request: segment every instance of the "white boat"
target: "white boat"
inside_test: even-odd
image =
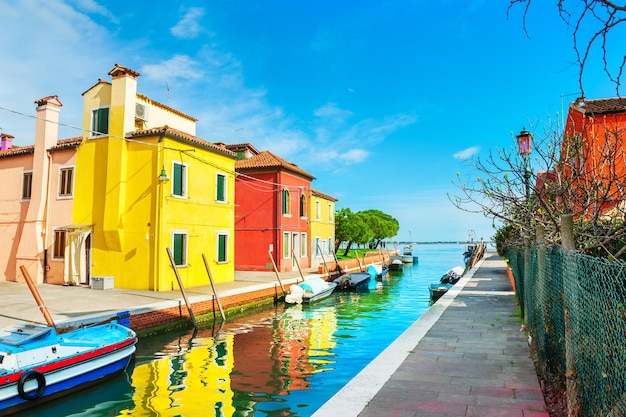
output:
[[[85,327],[59,334],[54,327],[19,323],[0,332],[0,416],[5,416],[66,394],[92,385],[102,380],[125,370],[135,351],[136,335],[134,331],[113,321],[109,323]]]
[[[290,288],[290,293],[285,296],[285,302],[291,304],[310,303],[330,296],[337,286],[337,282],[328,282],[318,277],[311,277],[296,285],[292,285]]]
[[[403,263],[413,263],[414,261],[414,257],[412,251],[412,245],[406,245],[408,246],[404,247],[403,252],[401,258]]]
[[[392,271],[402,271],[402,267],[403,263],[402,258],[401,256],[391,256],[390,259],[389,266],[389,270]]]

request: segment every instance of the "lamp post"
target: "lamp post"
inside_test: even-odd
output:
[[[526,204],[528,211],[529,209],[528,218],[529,227],[532,227],[532,218],[530,214],[530,180],[531,174],[530,159],[530,155],[532,152],[532,146],[533,136],[524,127],[521,132],[516,136],[518,143],[520,155],[523,157],[524,163],[524,176]]]

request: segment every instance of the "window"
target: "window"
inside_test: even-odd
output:
[[[307,235],[306,233],[302,233],[301,236],[301,243],[300,248],[301,246],[301,252],[300,256],[302,257],[306,257],[307,255]]]
[[[54,241],[53,254],[53,258],[58,259],[63,259],[65,254],[66,240],[66,234],[67,234],[66,230],[54,230]]]
[[[290,214],[290,193],[288,189],[283,189],[282,194],[282,214],[287,215],[285,214]]]
[[[332,205],[330,202],[328,205],[328,221],[331,222],[333,221],[333,212]]]
[[[23,173],[22,194],[22,200],[29,200],[31,199],[32,191],[32,171],[24,171]]]
[[[332,238],[328,238],[328,254],[332,254],[334,251],[333,244],[333,240]]]
[[[172,240],[173,254],[174,262],[176,266],[187,266],[187,245],[188,237],[187,232],[181,231],[172,232]]]
[[[93,109],[91,115],[91,136],[96,136],[107,135],[109,132],[109,107],[103,107],[101,108]]]
[[[306,196],[304,195],[302,195],[300,199],[300,217],[305,217],[307,216],[306,211]]]
[[[283,258],[287,259],[291,257],[289,255],[290,253],[290,236],[289,232],[284,232],[283,235]]]
[[[58,197],[71,197],[73,194],[73,177],[74,167],[61,167],[59,170],[59,180]]]
[[[316,237],[315,242],[315,256],[318,257],[320,256],[320,238],[318,237]]]
[[[228,232],[217,232],[217,256],[216,258],[218,263],[228,263],[228,236],[229,236]]]
[[[321,208],[320,201],[316,201],[316,220],[320,220],[321,218]]]
[[[216,201],[221,202],[227,202],[227,182],[226,180],[227,178],[225,174],[218,173],[216,177]]]
[[[173,166],[172,173],[173,171],[172,190],[172,195],[179,197],[187,197],[187,165],[179,162],[173,162]]]

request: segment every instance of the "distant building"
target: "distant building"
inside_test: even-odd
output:
[[[138,72],[116,65],[110,72],[111,82],[101,80],[84,92],[83,141],[76,155],[77,170],[72,228],[68,228],[67,238],[74,249],[68,265],[73,282],[85,285],[93,277],[112,277],[115,287],[158,291],[177,289],[178,285],[166,248],[170,250],[184,286],[190,287],[209,284],[203,254],[216,282],[234,281],[234,178],[236,154],[222,146],[208,142],[195,136],[196,119],[137,93]]]
[[[249,156],[236,162],[235,209],[235,270],[246,270],[269,271],[273,270],[272,259],[279,272],[290,271],[310,267],[309,248],[309,205],[310,185],[315,176],[293,164],[268,151],[257,152],[251,145],[238,150],[239,154]],[[234,146],[242,147],[242,145],[228,145],[229,150]]]
[[[68,243],[60,231],[71,222],[74,192],[75,164],[75,152],[81,141],[81,137],[58,140],[58,124],[61,102],[57,96],[49,96],[36,101],[35,144],[28,146],[14,146],[12,142],[15,137],[6,133],[0,134],[0,171],[2,179],[0,191],[0,241],[3,245],[4,256],[0,257],[0,280],[9,281],[24,281],[20,268],[24,266],[31,278],[37,283],[49,283],[62,284],[64,277],[64,256]]]

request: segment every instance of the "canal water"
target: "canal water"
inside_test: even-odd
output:
[[[196,332],[180,330],[143,338],[138,342],[135,360],[124,374],[96,386],[19,414],[25,416],[103,416],[224,416],[265,416],[269,417],[310,416],[391,343],[429,308],[428,284],[439,280],[445,271],[463,263],[464,246],[457,244],[420,244],[413,247],[419,261],[413,264],[405,264],[403,272],[391,272],[381,286],[362,293],[336,293],[312,305],[286,306],[282,304],[258,310],[227,322],[220,327],[205,327]]]

